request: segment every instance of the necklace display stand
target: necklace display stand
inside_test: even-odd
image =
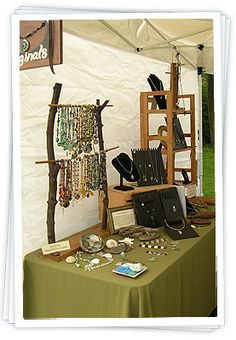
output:
[[[57,203],[57,177],[61,166],[60,164],[61,160],[55,159],[54,144],[54,126],[57,109],[60,105],[58,104],[61,91],[62,84],[56,83],[53,89],[53,93],[52,100],[50,105],[47,127],[47,150],[48,160],[42,161],[37,161],[34,163],[39,164],[48,163],[49,171],[49,188],[47,205],[47,233],[48,243],[52,243],[56,242],[55,231],[55,207]],[[104,108],[112,105],[107,105],[109,101],[107,99],[101,106],[99,99],[96,102],[95,112],[97,120],[98,128],[98,134],[99,148],[100,158],[102,163],[100,176],[101,182],[101,187],[100,189],[103,193],[103,204],[102,225],[102,229],[106,229],[107,223],[107,210],[109,201],[108,200],[107,180],[106,165],[106,152],[118,148],[116,147],[105,150],[104,145],[101,114]]]
[[[152,143],[160,143],[166,146],[166,148],[161,148],[162,154],[166,156],[166,171],[168,184],[176,183],[176,178],[184,169],[190,176],[190,180],[193,185],[197,183],[195,142],[196,138],[195,133],[195,98],[194,94],[178,94],[179,63],[171,63],[170,82],[170,90],[166,91],[162,89],[148,92],[142,92],[140,95],[140,137],[141,141],[140,146],[145,149],[149,148]],[[150,134],[150,116],[157,115],[166,119],[166,135],[164,135],[157,128],[157,133],[153,134]],[[177,167],[177,162],[178,158],[176,155],[181,152],[188,152],[190,159],[190,166],[186,167]],[[179,124],[175,117],[177,115],[184,115],[188,121],[188,131],[181,131]],[[155,98],[161,98],[165,96],[166,107],[164,104],[157,107],[157,105],[149,105],[154,103]],[[175,132],[178,132],[180,139],[180,147],[176,148],[175,137]],[[178,107],[178,101],[183,101],[182,108]],[[187,145],[183,142],[186,137],[189,145]],[[181,185],[183,181],[178,180]]]
[[[139,175],[133,161],[128,155],[124,153],[120,153],[119,155],[112,160],[112,164],[117,171],[119,172],[120,176],[120,185],[114,187],[114,189],[124,191],[134,190],[133,186],[124,185],[123,181],[124,179],[128,181],[129,182],[135,182],[139,180]]]
[[[114,189],[124,191],[134,190],[134,189],[132,186],[128,186],[123,184],[123,177],[120,173],[120,184],[119,186],[115,186]]]

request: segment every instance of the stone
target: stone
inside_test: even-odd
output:
[[[76,262],[76,260],[74,256],[68,256],[65,261],[66,261],[66,263],[72,264]]]

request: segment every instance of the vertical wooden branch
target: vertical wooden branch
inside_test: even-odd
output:
[[[109,204],[108,191],[107,177],[106,168],[106,163],[104,164],[104,169],[101,169],[102,173],[101,174],[101,180],[103,196],[103,205],[102,224],[102,229],[106,229],[107,223],[107,209]],[[102,110],[105,108],[109,101],[107,99],[101,106],[98,99],[97,102],[96,115],[98,127],[99,151],[105,150],[104,143],[102,127],[103,127],[101,116]],[[106,157],[106,152],[104,151],[104,152],[100,154],[100,157]],[[106,159],[102,161],[106,162]]]
[[[174,91],[173,92],[172,102],[172,106],[173,110],[175,110],[179,107],[177,107],[178,89],[178,64],[176,63],[171,63],[171,70],[170,75],[171,73],[170,84],[170,90]]]
[[[60,167],[59,163],[54,163],[48,163],[49,169],[49,189],[48,198],[47,205],[48,203],[47,216],[47,231],[48,243],[55,243],[55,207],[57,203],[56,197],[57,191],[57,178]],[[55,118],[57,110],[57,107],[51,106],[49,112],[47,127],[47,154],[49,160],[55,160],[54,145],[54,126]],[[62,84],[56,83],[53,89],[53,94],[51,104],[58,104],[59,99],[61,90]]]

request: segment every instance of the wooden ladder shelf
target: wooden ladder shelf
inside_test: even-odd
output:
[[[187,110],[173,107],[173,97],[174,91],[170,90],[166,91],[157,91],[141,92],[140,97],[140,134],[141,148],[150,148],[150,141],[164,141],[167,145],[167,149],[162,148],[162,153],[167,155],[167,173],[168,185],[178,181],[175,180],[175,173],[180,172],[184,169],[184,170],[191,175],[191,183],[196,185],[196,164],[195,141],[195,98],[194,94],[177,95],[177,98],[181,98],[185,100],[189,100],[189,109]],[[188,115],[190,120],[190,131],[183,134],[190,142],[186,148],[175,150],[173,143],[173,117],[174,113]],[[157,134],[150,134],[150,115],[154,115],[152,114],[163,115],[167,120],[167,133],[165,137]],[[190,150],[190,161],[191,165],[190,168],[179,168],[175,166],[175,154],[178,152],[185,152]],[[152,108],[155,98],[153,97],[159,95],[165,95],[166,99],[167,109]]]

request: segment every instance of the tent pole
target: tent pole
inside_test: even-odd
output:
[[[149,26],[153,29],[155,33],[159,35],[164,41],[160,43],[149,47],[143,48],[143,50],[148,50],[162,45],[167,44],[172,48],[175,48],[176,50],[176,46],[172,44],[171,45],[171,40],[175,41],[174,40],[169,38],[168,36],[164,36],[149,20],[145,19],[145,20]],[[185,56],[181,51],[181,57],[190,65],[195,69],[196,67],[189,59],[185,57]],[[177,39],[176,37],[175,39]]]
[[[202,130],[203,132],[202,121],[202,73],[198,73],[198,77],[197,75],[198,81],[198,114],[197,118],[198,124],[197,123],[198,128],[197,133],[197,148],[196,152],[197,156],[197,195],[201,196],[203,193],[203,187],[202,183],[203,179],[203,135]]]
[[[137,49],[137,47],[131,42],[126,38],[118,31],[113,27],[110,25],[104,20],[99,20],[99,21],[114,33],[118,36],[124,41],[131,47],[135,49],[136,51]]]
[[[149,46],[149,48],[156,47],[157,47],[164,44],[168,44],[184,38],[186,38],[202,33],[212,30],[212,26],[209,27],[201,30],[193,31],[194,32],[184,34],[173,38],[169,38],[168,36],[164,36],[149,20],[145,19],[149,26],[153,28],[153,30],[161,36],[164,40],[164,41],[157,43],[153,45]]]

